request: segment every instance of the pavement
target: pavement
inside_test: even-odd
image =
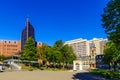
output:
[[[40,70],[36,70],[34,71],[17,71],[5,72],[1,72],[0,75],[0,80],[104,80],[106,79],[93,75],[86,71],[46,71],[42,70],[44,71]]]
[[[80,73],[80,71],[76,73],[73,75],[73,80],[109,80],[102,77],[94,75],[87,71],[81,71]]]

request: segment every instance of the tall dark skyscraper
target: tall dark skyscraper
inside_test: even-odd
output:
[[[26,40],[30,37],[32,37],[34,40],[35,41],[34,33],[34,29],[32,25],[30,23],[29,19],[27,17],[26,24],[26,25],[21,34],[21,50],[25,49],[24,48],[24,44],[25,46]]]

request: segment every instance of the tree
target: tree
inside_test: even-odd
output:
[[[62,40],[57,40],[59,41],[56,41],[52,47],[48,46],[49,45],[44,45],[40,47],[37,48],[37,52],[38,58],[42,61],[46,62],[53,63],[54,68],[57,62],[57,66],[59,66],[61,62],[62,63],[66,63],[66,64],[70,63],[70,65],[73,61],[74,59],[75,61],[76,57],[74,53],[73,52],[72,48],[70,46],[66,45],[63,44]]]
[[[63,44],[62,40],[59,40],[55,42],[53,46],[53,49],[60,50],[63,46]]]
[[[3,56],[5,55],[0,54],[0,61],[3,61],[5,57]]]
[[[49,59],[48,60],[53,63],[60,63],[62,60],[61,52],[52,48],[51,48],[48,53],[48,57]]]
[[[62,60],[62,55],[61,50],[63,46],[63,44],[62,40],[57,40],[54,44],[51,49],[52,51],[52,55],[53,53],[55,60],[56,58],[55,62],[57,63],[61,63],[63,59]]]
[[[120,56],[118,56],[120,53],[120,52],[117,48],[115,44],[112,42],[108,42],[106,46],[105,45],[104,54],[104,58],[103,59],[104,63],[111,65],[109,66],[115,65],[117,65],[118,61],[119,63],[120,57]],[[113,68],[115,69],[116,66]]]
[[[73,49],[69,46],[68,45],[65,45],[63,44],[62,40],[59,40],[55,42],[55,43],[52,48],[53,48],[53,50],[57,50],[56,52],[59,56],[61,56],[61,57],[59,57],[59,60],[62,60],[60,62],[62,62],[62,63],[72,63],[74,59],[75,61],[76,57],[75,54],[74,54]],[[61,59],[62,56],[62,59]],[[59,54],[58,53],[59,53]],[[61,55],[60,55],[61,54]]]
[[[48,61],[48,57],[50,56],[47,56],[48,52],[50,48],[48,45],[44,45],[44,43],[42,46],[37,48],[37,52],[38,58],[39,59],[43,62],[44,61]],[[43,64],[43,63],[42,62],[42,64]]]
[[[23,52],[24,53],[22,53],[20,58],[23,60],[36,61],[37,60],[37,56],[36,51],[35,42],[32,37],[29,37],[26,42]]]
[[[104,49],[104,58],[103,59],[104,63],[109,64],[113,62],[114,61],[113,57],[114,59],[115,49],[114,43],[110,42],[108,43],[107,44]]]
[[[120,50],[119,52],[120,48],[120,0],[111,0],[107,5],[105,9],[104,7],[104,13],[102,15],[102,20],[103,24],[102,24],[104,29],[105,29],[106,34],[107,32],[109,42],[107,46],[106,46],[104,51],[105,53],[104,61],[108,61],[106,62],[111,63],[113,62],[117,64],[118,62],[119,64],[120,58]]]
[[[109,2],[108,3],[106,8],[104,8],[104,13],[102,15],[102,19],[103,25],[102,23],[104,30],[105,28],[105,32],[108,34],[108,39],[113,42],[119,47],[120,41],[120,0],[112,0]]]
[[[71,47],[67,45],[63,45],[62,50],[61,48],[61,52],[63,56],[63,61],[67,64],[68,63],[72,63],[74,59],[75,61],[76,57],[73,51],[72,47]]]

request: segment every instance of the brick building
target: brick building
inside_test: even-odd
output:
[[[6,57],[11,56],[15,54],[20,53],[21,49],[21,41],[19,40],[0,40],[0,54],[6,56]]]

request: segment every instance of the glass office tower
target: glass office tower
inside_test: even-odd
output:
[[[25,46],[26,40],[30,37],[32,37],[34,40],[35,42],[34,33],[34,29],[30,22],[28,18],[27,17],[26,24],[26,25],[21,34],[21,50],[25,49],[24,48],[24,44]]]

